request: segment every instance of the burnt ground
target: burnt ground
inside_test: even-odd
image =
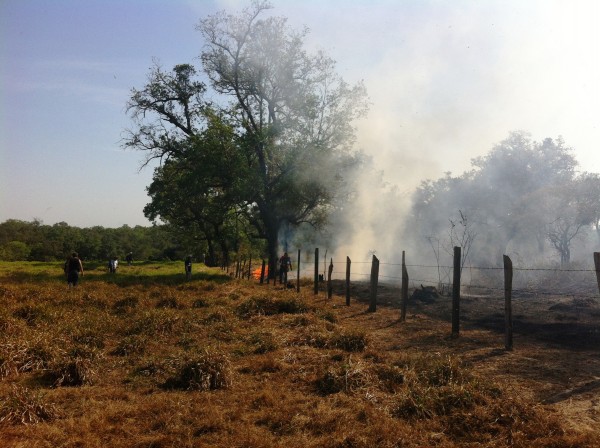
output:
[[[461,293],[460,312],[460,337],[451,338],[451,297],[445,296],[431,297],[424,300],[408,299],[406,325],[410,327],[408,339],[401,346],[406,349],[419,350],[431,350],[456,354],[482,374],[491,375],[515,388],[516,393],[530,396],[541,406],[546,406],[561,413],[569,426],[576,430],[600,431],[600,297],[590,294],[554,295],[550,292],[513,294],[513,351],[504,349],[504,297],[502,291],[478,289]],[[378,307],[399,308],[400,287],[379,284],[378,289]],[[352,285],[352,300],[369,303],[369,284]],[[334,293],[344,297],[344,283],[334,281]]]

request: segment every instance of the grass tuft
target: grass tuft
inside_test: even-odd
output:
[[[17,318],[23,319],[29,326],[34,326],[38,324],[43,321],[47,320],[48,316],[41,308],[29,305],[25,305],[17,309],[13,312],[13,316]]]
[[[349,352],[361,352],[367,347],[368,337],[364,331],[352,330],[351,331],[343,332],[335,334],[330,338],[329,345]]]
[[[65,353],[58,359],[52,361],[44,376],[45,380],[49,382],[54,387],[73,387],[87,385],[92,385],[97,374],[96,363],[102,356],[97,351],[83,348],[75,348]]]
[[[0,423],[5,424],[33,424],[54,419],[60,415],[56,406],[45,402],[41,394],[36,394],[24,387],[17,385],[13,385],[11,390],[6,397],[0,397]]]
[[[269,316],[279,314],[297,314],[306,312],[308,309],[305,303],[301,300],[295,297],[282,299],[261,296],[263,297],[252,297],[239,305],[236,309],[237,314],[241,317],[246,319],[253,316],[264,315]]]
[[[213,352],[207,350],[200,354],[197,358],[185,361],[174,376],[166,381],[164,388],[169,389],[198,390],[202,391],[226,389],[232,385],[232,370],[231,363],[228,358],[224,354]]]

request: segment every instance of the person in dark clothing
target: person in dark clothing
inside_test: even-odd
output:
[[[126,260],[128,265],[132,265],[133,259],[133,257],[132,252],[129,252],[126,257]]]
[[[192,271],[192,256],[190,255],[188,255],[185,260],[185,266],[186,280],[190,280],[191,279]]]
[[[292,268],[291,259],[286,251],[279,260],[280,269],[279,274],[279,279],[281,284],[287,285],[287,277],[288,273]]]
[[[79,279],[79,275],[83,276],[83,268],[81,260],[78,256],[77,252],[73,252],[69,258],[66,261],[64,265],[64,271],[66,276],[67,282],[69,287],[73,287],[77,286]]]

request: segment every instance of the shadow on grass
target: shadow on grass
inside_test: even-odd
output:
[[[101,262],[87,262],[84,267],[84,276],[80,278],[80,283],[87,284],[100,282],[114,284],[120,286],[147,285],[155,284],[166,285],[176,285],[199,281],[208,281],[222,284],[230,281],[232,278],[219,270],[200,270],[192,274],[191,280],[186,280],[184,272],[173,272],[168,265],[166,271],[155,263],[146,265],[140,264],[131,267],[125,266],[119,269],[117,273],[99,272],[103,270],[105,264]],[[66,284],[66,278],[59,265],[55,268],[43,263],[39,265],[48,268],[44,270],[34,270],[18,269],[11,272],[4,272],[0,277],[0,282],[23,283],[62,282]]]

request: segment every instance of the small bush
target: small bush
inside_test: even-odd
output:
[[[14,384],[11,391],[6,397],[0,397],[0,423],[9,424],[32,424],[51,420],[59,416],[59,412],[54,404],[48,404],[44,402],[43,397],[39,394],[34,394],[28,389]]]

